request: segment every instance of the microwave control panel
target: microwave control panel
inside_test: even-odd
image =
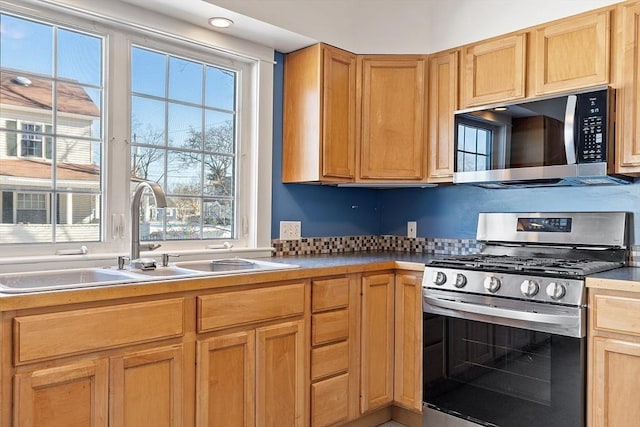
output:
[[[585,163],[606,162],[607,158],[606,145],[607,145],[608,101],[608,90],[602,90],[596,92],[586,93],[578,95],[577,106],[578,134],[577,163]]]

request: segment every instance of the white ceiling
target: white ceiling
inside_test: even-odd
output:
[[[207,19],[213,16],[226,16],[236,23],[230,28],[218,31],[264,45],[285,53],[321,41],[358,53],[430,53],[571,15],[617,2],[622,0],[387,0],[122,0],[131,4],[208,28]]]

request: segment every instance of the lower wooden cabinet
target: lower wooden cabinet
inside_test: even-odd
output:
[[[118,427],[151,425],[161,427],[182,427],[184,416],[182,408],[183,400],[183,370],[182,345],[125,353],[114,357],[74,362],[56,367],[37,369],[16,374],[14,384],[14,426],[27,427],[103,427]]]
[[[394,273],[383,273],[381,274],[366,275],[362,277],[361,356],[361,414],[387,405],[393,401],[394,371]]]
[[[637,397],[640,393],[640,320],[640,293],[589,289],[589,305],[591,310],[588,341],[589,351],[587,358],[589,362],[588,377],[588,426],[593,427],[636,427],[640,418],[640,408],[637,404]]]

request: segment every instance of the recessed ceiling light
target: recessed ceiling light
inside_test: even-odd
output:
[[[506,107],[496,107],[495,106],[494,111],[498,111],[498,112],[502,111],[506,111],[509,109]]]
[[[215,27],[220,28],[225,28],[230,27],[233,23],[234,22],[230,19],[222,17],[214,17],[209,19],[209,24]]]

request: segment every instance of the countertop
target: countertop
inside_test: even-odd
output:
[[[422,272],[427,261],[434,258],[433,255],[399,252],[363,252],[339,254],[290,256],[262,258],[253,258],[296,265],[300,268],[203,277],[175,278],[160,278],[156,281],[134,282],[92,287],[17,294],[0,294],[0,311],[16,310],[77,303],[105,301],[126,298],[146,296],[169,295],[177,293],[208,291],[221,288],[244,287],[281,282],[289,283],[315,277],[344,274],[364,273],[385,270],[401,269]]]
[[[640,292],[640,267],[624,267],[616,269],[594,274],[587,277],[586,281],[586,285],[588,288],[635,292]]]

